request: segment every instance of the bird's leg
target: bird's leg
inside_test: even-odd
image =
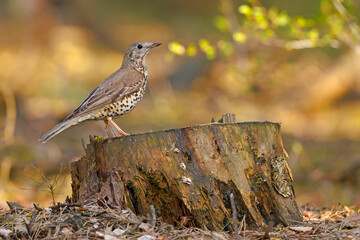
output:
[[[116,138],[118,136],[115,131],[114,127],[113,127],[110,123],[109,126],[111,130],[115,136]]]
[[[124,136],[126,135],[130,135],[124,131],[110,118],[107,119],[109,123],[113,126],[119,131],[120,135]]]
[[[108,127],[106,125],[104,129],[106,133],[106,134],[110,139],[112,136]],[[114,132],[113,128],[112,130],[111,128],[112,132]]]
[[[106,126],[106,127],[113,138],[114,136],[115,138],[115,135],[112,130],[109,124],[109,121],[108,120],[104,120],[104,122]]]

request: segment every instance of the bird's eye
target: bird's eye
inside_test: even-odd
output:
[[[137,47],[138,49],[142,49],[143,46],[140,44],[138,44]]]

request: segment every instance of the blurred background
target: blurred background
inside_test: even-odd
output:
[[[350,205],[360,205],[360,37],[359,24],[360,1],[352,0],[287,1],[275,0],[171,0],[155,0],[149,1],[131,0],[1,0],[0,8],[0,206],[5,206],[5,200],[17,202],[27,206],[35,202],[45,205],[53,204],[49,193],[51,186],[55,192],[55,201],[64,201],[66,195],[71,196],[69,163],[80,158],[84,153],[81,138],[88,142],[89,135],[105,136],[103,122],[88,122],[71,128],[43,145],[36,140],[77,107],[93,88],[120,67],[125,49],[132,41],[143,40],[164,43],[161,47],[154,49],[147,58],[149,80],[147,92],[143,100],[135,110],[116,121],[126,132],[137,133],[207,123],[216,115],[219,119],[224,112],[236,113],[238,121],[272,121],[281,123],[285,148],[290,155],[289,163],[294,175],[295,190],[299,204],[310,204],[316,206],[328,206],[339,203]]]

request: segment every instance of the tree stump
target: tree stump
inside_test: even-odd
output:
[[[162,221],[178,226],[192,226],[214,230],[232,228],[232,207],[229,195],[234,194],[238,222],[245,219],[248,228],[266,227],[269,222],[280,223],[286,226],[294,222],[301,221],[302,217],[295,200],[291,173],[286,161],[288,156],[283,147],[279,124],[268,122],[250,122],[246,123],[214,123],[169,130],[136,134],[108,139],[97,137],[92,138],[86,149],[86,155],[71,165],[73,201],[84,201],[90,198],[102,199],[109,205],[129,208],[137,214],[147,216],[150,212],[150,205],[154,206]]]

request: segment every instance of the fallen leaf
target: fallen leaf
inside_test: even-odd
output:
[[[146,232],[150,230],[151,229],[151,225],[146,223],[141,223],[138,228]]]
[[[314,212],[312,211],[304,211],[303,214],[304,217],[309,218],[313,215]]]
[[[0,228],[0,235],[4,236],[9,237],[9,235],[13,232],[11,230],[7,230],[7,229]]]
[[[121,229],[115,229],[115,230],[111,232],[116,235],[118,235],[116,236],[122,235],[126,232],[125,231]]]
[[[106,235],[104,233],[97,231],[96,230],[95,234],[100,237],[104,237]]]
[[[150,235],[144,235],[139,238],[137,239],[140,240],[155,240],[156,238]]]
[[[360,213],[356,211],[355,211],[352,213],[344,219],[345,221],[350,222],[356,221],[360,220]]]
[[[69,228],[65,227],[60,231],[65,235],[71,234],[71,232],[72,232]]]
[[[114,236],[106,234],[105,233],[104,240],[117,240],[120,239],[116,236]]]
[[[302,226],[299,226],[295,227],[289,227],[290,230],[297,232],[308,232],[312,230],[314,228],[312,227],[306,227]]]
[[[27,233],[27,230],[25,226],[24,225],[16,224],[16,226],[14,228],[15,232],[18,233]]]

